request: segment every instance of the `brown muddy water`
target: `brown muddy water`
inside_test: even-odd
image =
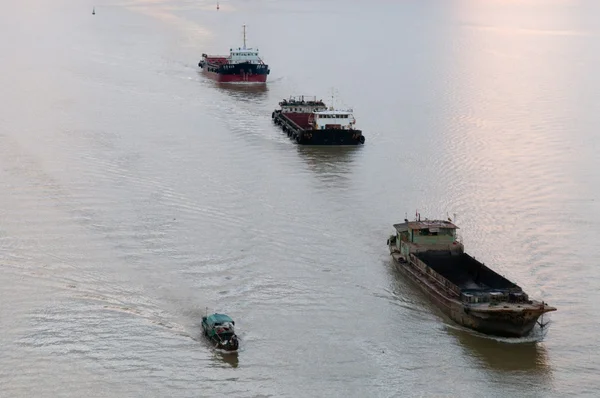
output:
[[[599,24],[600,3],[593,1],[410,0],[406,1],[221,1],[219,12],[212,1],[4,1],[0,6],[0,279],[0,397],[196,397],[200,396],[271,397],[535,397],[596,396],[600,386],[599,333],[600,135]],[[385,244],[394,224],[417,210],[425,217],[455,216],[468,252],[557,308],[547,332],[516,340],[486,338],[459,328],[443,317],[418,290],[394,271]],[[300,93],[327,99],[334,87],[336,106],[352,106],[367,143],[354,149],[297,147],[271,123],[270,114],[282,98]],[[241,25],[248,24],[248,43],[258,48],[272,70],[267,86],[258,88],[219,86],[197,72],[201,53],[221,53],[241,43]],[[206,308],[232,315],[243,343],[237,357],[217,353],[201,338],[200,319]]]

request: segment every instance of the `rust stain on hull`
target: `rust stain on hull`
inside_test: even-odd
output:
[[[439,280],[436,279],[435,271],[423,272],[413,263],[404,260],[400,254],[392,251],[392,256],[396,268],[422,289],[445,314],[458,324],[482,333],[492,335],[504,337],[522,337],[528,335],[534,327],[539,317],[544,313],[557,310],[542,302],[532,301],[519,305],[504,303],[499,303],[496,307],[488,304],[467,304],[460,300],[460,289],[455,286],[440,286]]]

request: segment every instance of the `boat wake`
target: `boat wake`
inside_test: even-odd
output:
[[[222,355],[236,355],[241,351],[241,347],[236,350],[232,350],[230,351],[222,349],[216,348],[214,348],[214,351]]]
[[[542,342],[548,331],[547,327],[543,327],[543,328],[538,325],[536,325],[528,335],[523,337],[507,337],[495,336],[481,333],[468,328],[463,327],[457,324],[451,324],[449,323],[444,325],[448,328],[467,333],[474,336],[489,340],[493,340],[499,342],[511,344],[522,344]],[[545,323],[548,325],[549,321]]]
[[[218,84],[226,86],[247,86],[251,87],[258,86],[266,86],[268,82],[261,82],[241,81],[234,81],[232,82],[217,82]],[[211,80],[207,78],[206,81],[211,81]]]
[[[285,77],[284,76],[280,76],[282,77],[274,78],[269,79],[269,83],[271,84],[276,83],[283,81]]]

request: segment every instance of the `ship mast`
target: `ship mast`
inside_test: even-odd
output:
[[[243,48],[245,51],[246,47],[246,26],[244,23],[243,28]]]
[[[334,103],[335,89],[333,86],[331,89],[331,101],[330,110],[334,110],[335,108]]]

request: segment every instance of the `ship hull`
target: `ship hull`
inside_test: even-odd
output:
[[[213,80],[222,83],[266,83],[268,74],[270,73],[268,66],[263,64],[257,65],[255,64],[215,65],[202,61],[198,64],[205,75]]]
[[[522,337],[527,335],[531,332],[540,316],[545,312],[543,309],[522,311],[479,311],[450,296],[445,292],[435,287],[434,283],[415,266],[409,262],[400,260],[401,256],[392,252],[392,257],[396,268],[405,276],[419,287],[444,314],[460,325],[484,334],[505,337]]]
[[[222,74],[213,72],[209,72],[203,71],[204,74],[211,79],[221,83],[266,83],[267,79],[267,75],[262,75],[240,74],[236,75],[228,74]]]
[[[305,130],[294,137],[292,135],[290,138],[300,145],[360,145],[364,143],[364,137],[360,130]]]

